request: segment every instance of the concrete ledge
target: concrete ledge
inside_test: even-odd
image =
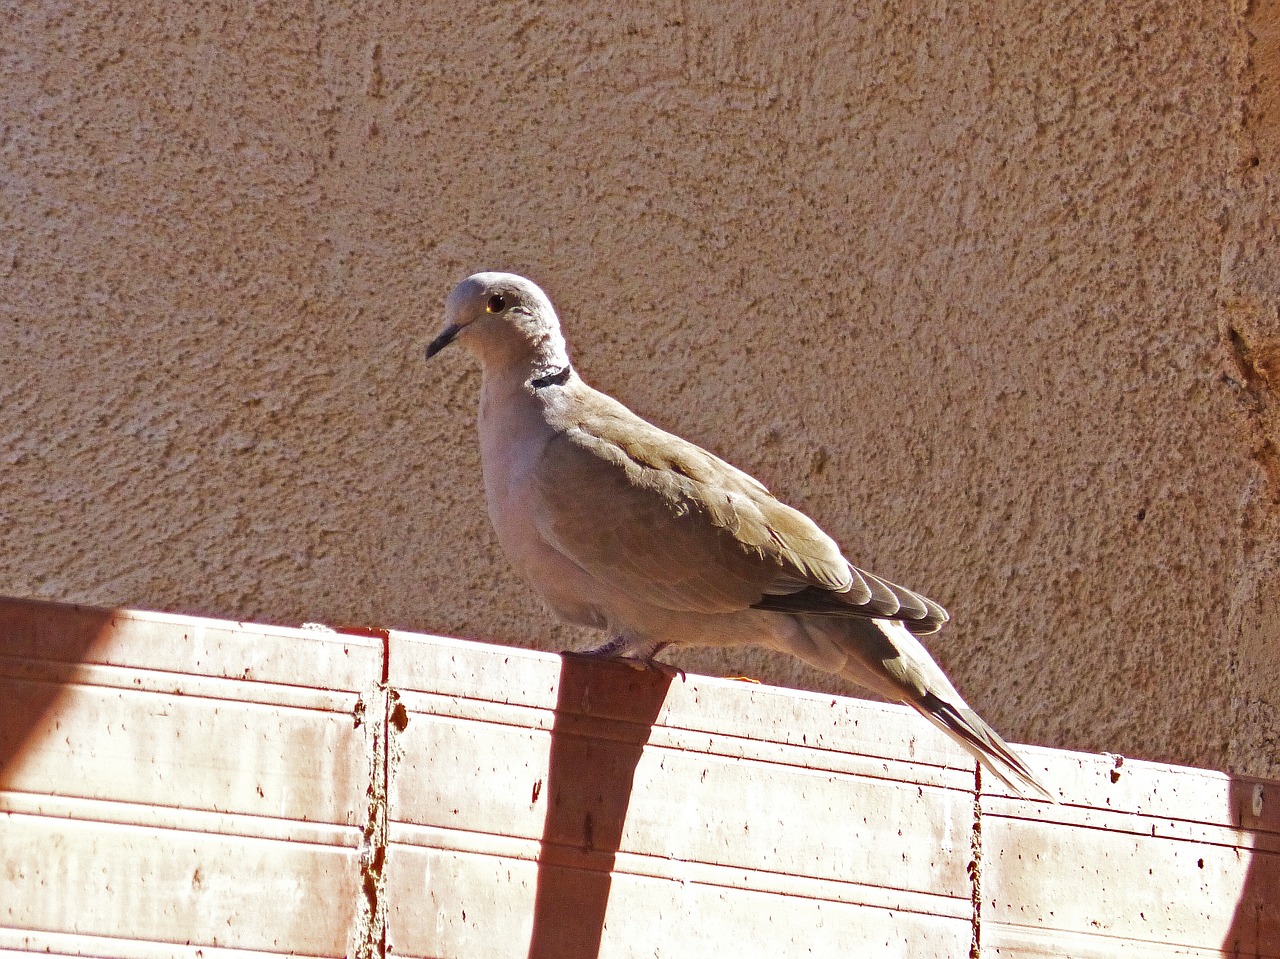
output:
[[[1059,807],[979,787],[969,757],[906,708],[695,676],[682,680],[545,653],[395,632],[332,633],[0,599],[0,953],[117,956],[281,954],[534,957],[854,955],[897,956],[1280,956],[1280,785],[1109,757],[1021,747],[1063,799]]]

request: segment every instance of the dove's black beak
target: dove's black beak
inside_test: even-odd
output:
[[[444,329],[427,347],[425,353],[425,357],[429,360],[451,343],[460,331],[461,327],[451,324]]]

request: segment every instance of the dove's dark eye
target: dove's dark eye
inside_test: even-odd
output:
[[[486,302],[486,312],[493,314],[499,313],[506,309],[507,303],[505,297],[500,294],[495,294],[490,296]]]

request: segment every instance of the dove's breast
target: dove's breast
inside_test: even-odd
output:
[[[603,628],[607,620],[592,602],[594,583],[587,574],[544,541],[535,525],[534,490],[535,472],[547,444],[557,435],[555,429],[547,422],[543,404],[518,380],[512,382],[486,376],[482,389],[478,427],[486,500],[491,521],[506,555],[516,569],[561,618],[578,625]]]

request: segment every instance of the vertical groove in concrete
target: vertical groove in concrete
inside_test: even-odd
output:
[[[971,860],[969,870],[972,887],[973,912],[972,917],[972,937],[970,951],[970,959],[981,959],[982,938],[981,933],[982,889],[982,772],[980,765],[975,764],[975,784],[973,808],[973,819],[971,831]]]
[[[383,630],[382,679],[363,697],[357,707],[356,724],[366,723],[365,740],[368,758],[367,815],[360,846],[361,900],[357,905],[357,918],[353,932],[351,954],[358,959],[375,959],[386,955],[386,931],[385,868],[388,834],[388,810],[389,766],[391,754],[390,731],[394,726],[392,715],[399,699],[386,683],[389,649],[388,637]]]

